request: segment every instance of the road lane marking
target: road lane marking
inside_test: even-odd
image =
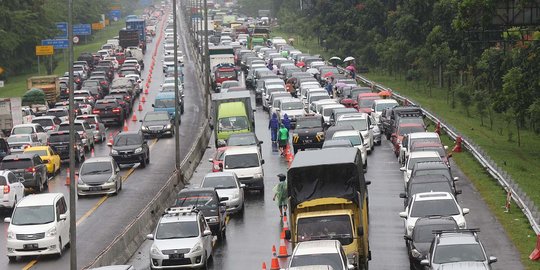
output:
[[[103,196],[93,207],[77,220],[76,224],[77,226],[90,216],[95,210],[109,198],[109,196]]]
[[[37,262],[37,260],[35,259],[31,261],[26,265],[24,266],[22,270],[27,270],[34,266]]]

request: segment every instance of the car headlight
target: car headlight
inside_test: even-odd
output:
[[[116,155],[118,154],[118,151],[113,149],[111,149],[111,154]]]
[[[199,252],[203,250],[202,244],[199,241],[190,251],[190,253],[194,253]]]
[[[152,245],[151,249],[150,250],[150,254],[153,256],[163,256],[161,252],[157,247],[158,246]]]
[[[172,129],[172,124],[169,124],[165,126],[165,129]]]
[[[116,181],[115,180],[115,178],[111,176],[107,181],[109,183]]]
[[[416,249],[412,249],[411,251],[411,255],[415,258],[419,259],[423,257],[421,253]]]
[[[253,177],[256,178],[263,178],[263,177],[262,173],[256,173],[256,175],[255,173]]]
[[[208,220],[208,222],[213,223],[218,222],[218,218],[216,217],[209,217]]]
[[[45,236],[47,237],[51,237],[56,235],[57,234],[57,230],[56,227],[54,227],[52,228],[47,231]]]
[[[7,232],[7,238],[10,239],[15,239],[16,237],[15,233],[13,231],[9,230]]]
[[[138,153],[142,152],[143,148],[142,150],[142,147],[138,147],[140,148],[134,149],[136,150],[133,152]]]
[[[147,131],[149,128],[146,126],[141,126],[141,130]]]

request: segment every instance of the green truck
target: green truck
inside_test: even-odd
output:
[[[287,189],[289,197],[290,227],[285,233],[285,237],[290,240],[294,247],[298,242],[327,239],[334,239],[340,241],[350,264],[354,265],[359,269],[368,269],[368,263],[371,257],[369,248],[368,195],[367,186],[371,183],[365,180],[361,155],[359,150],[355,148],[331,148],[297,153],[288,171]]]
[[[254,111],[252,104],[251,96],[249,91],[237,91],[239,92],[221,93],[212,94],[213,127],[216,148],[217,147],[224,144],[231,134],[250,132],[255,132]]]

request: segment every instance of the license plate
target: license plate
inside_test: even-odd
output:
[[[90,187],[89,190],[92,191],[99,191],[103,189],[100,187]]]
[[[304,143],[312,143],[312,140],[304,140]]]
[[[23,249],[36,249],[38,248],[38,244],[24,244],[23,247]]]
[[[170,254],[169,257],[171,259],[177,259],[184,258],[184,254]]]

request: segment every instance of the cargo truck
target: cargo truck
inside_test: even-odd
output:
[[[146,23],[144,19],[127,19],[126,22],[126,30],[137,30],[137,31],[139,35],[139,42],[138,44],[145,54],[146,50]]]
[[[249,91],[237,91],[239,92],[221,93],[216,93],[212,94],[213,126],[215,142],[216,148],[219,145],[224,145],[230,135],[236,133],[255,132],[254,111],[255,106],[252,103],[251,96]]]
[[[21,98],[14,97],[12,98],[0,98],[0,130],[3,132],[4,136],[9,136],[11,130],[13,126],[21,124],[31,123],[33,115],[33,113],[29,107],[22,107]]]
[[[31,90],[32,89],[41,89],[45,95],[45,99],[51,106],[59,100],[60,90],[59,77],[55,75],[50,75],[46,76],[35,76],[27,78],[27,89]],[[24,104],[24,100],[23,98],[23,106]],[[41,105],[41,100],[40,103]]]
[[[285,230],[285,237],[291,241],[293,248],[300,242],[314,240],[331,239],[340,240],[350,264],[354,265],[359,269],[368,269],[368,263],[370,259],[368,219],[369,215],[367,186],[371,183],[365,180],[361,155],[357,148],[329,148],[325,149],[297,153],[288,171],[287,185],[289,200],[290,223],[289,230]]]

